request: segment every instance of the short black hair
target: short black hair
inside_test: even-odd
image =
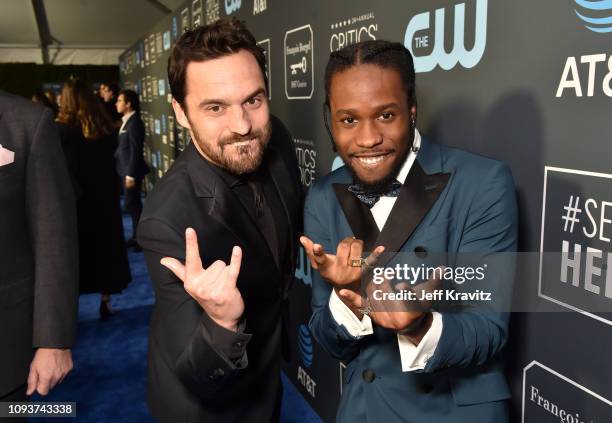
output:
[[[416,97],[415,74],[413,59],[409,50],[401,43],[382,40],[369,40],[346,46],[340,50],[331,53],[326,67],[324,79],[325,89],[325,106],[329,107],[329,99],[331,80],[334,74],[344,71],[354,66],[365,64],[371,64],[386,68],[394,69],[399,73],[406,92],[409,105],[416,105]]]
[[[241,50],[246,50],[254,56],[261,70],[266,89],[268,89],[268,83],[266,73],[266,58],[263,50],[257,43],[254,36],[247,28],[244,22],[239,20],[235,18],[222,18],[208,25],[200,26],[187,31],[181,36],[172,49],[168,62],[168,78],[173,98],[184,108],[186,93],[185,85],[187,65],[191,62],[202,62],[237,53]]]
[[[140,106],[139,95],[135,91],[128,89],[121,89],[123,90],[119,91],[119,95],[123,95],[124,96],[124,100],[126,103],[130,103],[132,110],[136,111],[140,111]]]
[[[106,82],[100,85],[105,85],[108,87],[109,91],[111,91],[114,97],[117,97],[120,90],[118,84],[111,82]]]

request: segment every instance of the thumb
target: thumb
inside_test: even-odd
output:
[[[360,308],[362,304],[362,299],[361,295],[358,294],[351,290],[347,289],[343,289],[339,290],[338,295],[352,305],[357,308]]]
[[[185,270],[185,266],[179,261],[173,258],[169,257],[165,257],[160,260],[160,263],[174,273],[174,275],[178,278],[184,283],[185,281],[186,274]]]

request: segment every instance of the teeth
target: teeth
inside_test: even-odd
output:
[[[374,165],[375,165],[379,163],[384,160],[384,156],[380,155],[382,156],[370,157],[361,157],[357,159],[363,164],[369,166]]]
[[[235,142],[234,145],[239,147],[248,145],[252,140],[247,140],[245,141],[239,142]]]

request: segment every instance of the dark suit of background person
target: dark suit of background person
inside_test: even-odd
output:
[[[74,199],[51,110],[33,104],[29,101],[0,91],[0,145],[14,153],[14,162],[0,167],[0,401],[25,401],[25,385],[34,349],[38,347],[67,349],[73,345],[76,331],[77,295],[77,241]]]
[[[347,364],[337,421],[341,423],[380,422],[472,422],[495,423],[507,421],[506,399],[511,397],[505,380],[500,352],[507,340],[509,313],[479,308],[462,312],[441,312],[442,330],[432,355],[417,353],[422,348],[432,348],[424,338],[416,354],[408,354],[419,361],[406,363],[398,345],[400,335],[375,325],[372,332],[359,336],[352,335],[343,324],[337,322],[330,309],[331,286],[314,270],[313,275],[313,313],[309,326],[315,338],[331,355]],[[319,179],[311,189],[305,203],[305,233],[315,242],[323,244],[325,251],[333,251],[343,238],[354,236],[365,241],[364,251],[372,251],[374,245],[384,245],[387,252],[419,253],[425,256],[428,252],[473,253],[514,252],[517,244],[517,214],[513,180],[508,167],[501,162],[435,144],[423,138],[419,150],[385,226],[379,230],[370,212],[347,188],[354,180],[345,166]],[[487,288],[496,295],[511,296],[512,271],[487,276]],[[394,267],[396,262],[392,261],[385,266]]]
[[[301,227],[301,185],[297,162],[290,135],[278,119],[272,117],[272,135],[261,165],[253,177],[262,184],[265,198],[271,209],[279,241],[277,251],[273,253],[266,236],[270,234],[255,223],[253,194],[246,180],[211,164],[200,155],[192,141],[148,197],[138,233],[138,241],[144,250],[149,272],[155,288],[156,302],[152,316],[149,346],[148,400],[153,415],[161,421],[246,422],[265,423],[278,420],[281,392],[280,376],[281,342],[285,349],[287,340],[285,330],[287,292],[294,273],[297,233]],[[161,258],[168,256],[185,260],[185,230],[188,226],[194,228],[198,235],[200,254],[205,267],[217,260],[228,261],[234,244],[240,246],[244,252],[237,284],[245,303],[246,326],[243,334],[235,334],[216,325],[185,290],[182,282],[160,263]]]
[[[142,211],[141,191],[143,178],[150,171],[143,157],[143,150],[145,134],[144,125],[138,111],[135,111],[120,128],[118,138],[118,145],[115,154],[117,169],[121,182],[124,186],[124,208],[131,214],[133,232],[132,233],[132,239],[136,239],[136,230]],[[125,187],[126,175],[134,179],[135,185],[131,188]]]

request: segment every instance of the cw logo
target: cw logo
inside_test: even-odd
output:
[[[416,56],[413,51],[413,39],[418,47],[426,47],[430,44],[428,35],[414,38],[416,33],[430,28],[430,12],[426,12],[415,15],[407,25],[404,40],[405,47],[410,50],[414,57],[415,73],[432,71],[438,65],[445,70],[451,70],[458,62],[465,68],[471,68],[478,64],[482,57],[486,46],[487,14],[488,0],[476,0],[475,39],[474,46],[470,52],[465,49],[464,35],[465,31],[465,3],[455,4],[454,44],[451,52],[447,53],[444,47],[445,21],[445,8],[440,8],[435,10],[435,24],[434,45],[432,53],[427,56]]]
[[[225,10],[227,15],[229,15],[236,11],[240,9],[242,0],[225,0]]]

